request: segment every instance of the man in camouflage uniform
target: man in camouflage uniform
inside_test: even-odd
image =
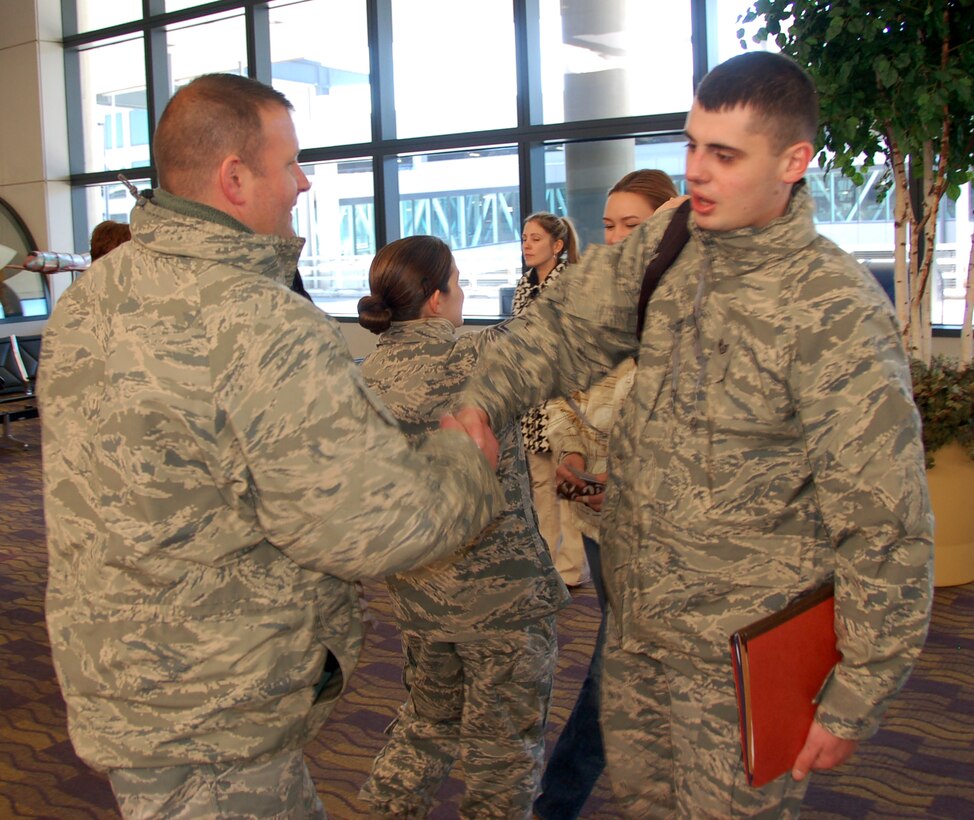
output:
[[[79,756],[109,776],[125,817],[324,817],[301,752],[333,707],[357,660],[363,635],[357,579],[401,571],[447,555],[483,528],[503,502],[491,464],[460,431],[436,434],[415,449],[361,379],[335,322],[289,289],[303,240],[293,237],[290,209],[309,183],[297,162],[298,147],[288,101],[275,90],[247,78],[209,74],[181,89],[168,104],[153,146],[161,187],[132,210],[132,240],[100,260],[61,297],[46,328],[40,372],[49,568],[47,619],[56,669],[67,704],[70,735]]]
[[[817,130],[817,104],[813,84],[793,62],[780,55],[753,53],[734,58],[713,70],[701,84],[687,121],[687,177],[692,203],[690,239],[650,300],[641,340],[636,340],[637,306],[642,277],[673,212],[653,216],[621,245],[595,249],[565,274],[482,360],[457,415],[476,439],[547,397],[585,387],[628,354],[639,358],[635,385],[612,433],[609,461],[610,480],[600,533],[609,611],[602,693],[604,737],[613,790],[627,817],[796,815],[810,770],[837,766],[874,730],[889,701],[904,682],[925,640],[931,597],[932,527],[919,431],[906,359],[888,300],[864,268],[814,230],[812,198],[802,181]],[[837,639],[843,657],[824,687],[815,720],[791,773],[758,790],[746,786],[727,637],[735,630],[778,609],[831,576],[835,578]]]

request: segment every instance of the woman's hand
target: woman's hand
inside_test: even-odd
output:
[[[578,488],[579,492],[574,495],[570,500],[587,505],[595,512],[600,512],[604,498],[604,491],[594,494],[584,494],[579,491],[592,483],[579,476],[579,473],[585,473],[586,460],[581,453],[567,453],[562,458],[556,469],[556,476],[560,483],[567,482],[574,487]],[[604,486],[608,473],[594,474],[595,482]]]

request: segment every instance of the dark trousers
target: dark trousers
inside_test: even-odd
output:
[[[583,536],[584,547],[602,616],[591,661],[573,709],[557,741],[541,779],[541,792],[534,802],[533,808],[536,815],[543,820],[573,820],[578,817],[605,766],[605,758],[599,718],[599,693],[602,665],[602,653],[605,635],[605,596],[598,543],[587,536]]]

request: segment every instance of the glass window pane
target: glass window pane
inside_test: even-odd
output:
[[[14,267],[4,268],[0,283],[0,319],[17,321],[21,319],[48,316],[49,308],[42,275],[34,271],[16,270],[16,266],[21,265],[28,253],[34,250],[46,250],[37,247],[33,238],[17,212],[0,199],[0,243],[15,253],[8,263]],[[6,256],[2,261],[7,262]]]
[[[652,3],[642,0],[578,0],[568,3],[557,0],[541,0],[540,24],[544,122],[549,123],[687,111],[692,100],[692,53],[690,2]]]
[[[392,0],[394,37],[393,56],[397,136],[404,137],[502,128],[516,125],[516,75],[513,12],[510,0],[482,0],[474,6],[454,0]]]
[[[400,215],[403,236],[430,234],[443,239],[453,250],[465,294],[464,315],[468,317],[496,317],[500,314],[499,288],[514,286],[520,273],[520,207],[518,193],[518,157],[515,147],[494,148],[401,156],[399,164]]]
[[[149,161],[148,130],[144,66],[143,38],[139,35],[80,51],[79,56],[82,128],[84,151],[80,161],[82,167],[74,170],[88,172],[147,165]],[[78,164],[78,158],[73,158],[73,164]],[[119,70],[119,66],[126,66],[124,71]]]
[[[892,192],[881,200],[878,186],[884,172],[880,166],[863,168],[864,183],[858,186],[850,179],[837,171],[827,172],[814,161],[805,176],[815,202],[815,219],[817,230],[859,260],[872,271],[892,302],[894,298],[893,267],[894,230]],[[936,257],[942,257],[939,248]]]
[[[746,25],[740,20],[753,4],[753,0],[710,0],[709,10],[712,14],[708,19],[708,32],[712,40],[713,48],[711,52],[715,57],[711,64],[715,65],[744,52],[739,39],[745,39],[748,51],[764,50],[777,52],[779,50],[772,40],[757,44],[751,39],[762,24],[764,16]],[[744,28],[744,38],[738,38],[737,31]]]
[[[368,292],[368,270],[375,252],[373,176],[369,160],[346,160],[305,165],[303,169],[312,185],[310,190],[299,197],[294,213],[296,234],[307,239],[298,265],[305,287],[317,305],[332,315],[357,316],[357,300]]]
[[[290,0],[283,0],[270,6],[270,39],[273,86],[286,95],[295,107],[294,118],[300,145],[304,148],[367,142],[371,139],[371,96],[366,4],[350,4],[341,0],[310,0],[297,4]]]
[[[165,11],[170,12],[180,10],[200,5],[202,5],[201,0],[165,0]]]
[[[571,219],[577,231],[582,249],[593,243],[602,243],[604,239],[602,220],[607,192],[622,176],[636,169],[651,168],[662,170],[672,178],[678,190],[682,190],[685,164],[685,139],[681,136],[666,136],[570,143],[548,144],[545,149],[546,209]]]
[[[974,218],[972,214],[972,204],[971,183],[962,186],[961,195],[955,203],[945,197],[941,203],[939,212],[935,256],[936,263],[932,279],[932,323],[956,326],[961,326],[963,321],[968,270],[974,230]]]
[[[77,0],[78,30],[82,32],[92,31],[114,25],[140,19],[142,15],[142,0],[113,0],[109,3],[104,0]],[[64,32],[69,34],[74,32]]]
[[[209,16],[191,22],[176,24],[167,28],[167,40],[172,86],[169,90],[169,96],[192,79],[203,74],[214,72],[237,74],[243,76],[247,74],[246,39],[244,15],[240,10],[226,14]]]
[[[86,236],[90,237],[92,231],[97,224],[108,219],[124,223],[129,223],[131,210],[137,202],[125,186],[120,183],[109,183],[109,184],[89,186],[85,188],[84,206],[85,210],[83,217],[86,228]],[[140,191],[151,186],[149,179],[131,179],[132,184],[136,186]]]

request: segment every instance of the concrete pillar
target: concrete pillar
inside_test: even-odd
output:
[[[0,134],[0,197],[16,210],[29,229],[40,249],[75,252],[73,245],[64,85],[63,50],[61,46],[61,13],[59,0],[3,0],[3,24],[0,28],[0,112],[3,124]],[[17,333],[27,335],[39,332],[44,322],[16,323]],[[58,275],[52,284],[56,297],[70,281],[68,274]]]
[[[582,247],[590,243],[603,241],[601,218],[607,189],[621,176],[634,168],[634,146],[632,140],[617,140],[609,142],[577,143],[565,145],[567,208],[578,231]],[[566,74],[564,85],[564,108],[566,122],[628,115],[628,79],[624,69],[608,68],[601,71]],[[563,41],[577,47],[589,48],[597,53],[611,53],[613,38],[624,28],[626,0],[575,0],[562,4]]]

